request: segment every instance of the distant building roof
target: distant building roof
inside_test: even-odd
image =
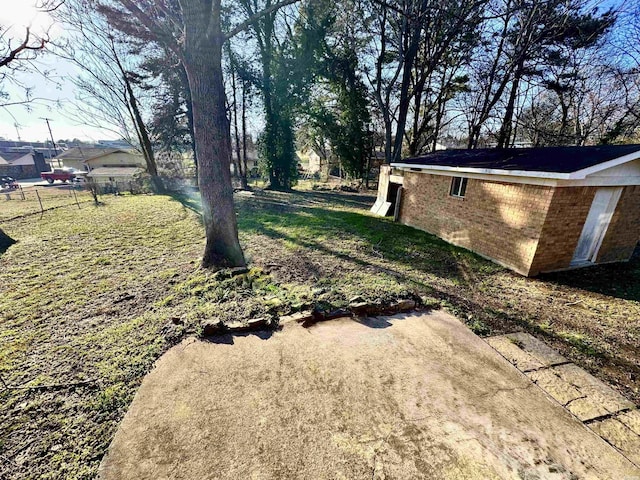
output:
[[[640,159],[640,145],[603,145],[605,146],[520,148],[500,149],[448,150],[442,150],[418,157],[408,158],[391,165],[394,166],[410,166],[430,167],[451,170],[483,170],[487,173],[511,171],[568,174],[599,165],[614,160],[636,153]]]
[[[128,142],[124,140],[98,140],[98,144],[106,147],[115,148],[129,149],[133,148],[131,144]]]
[[[64,160],[73,160],[86,161],[101,156],[122,151],[122,152],[131,153],[126,150],[115,148],[97,148],[93,147],[89,148],[81,147],[74,147],[61,153],[55,157],[55,159]]]
[[[21,166],[30,165],[34,165],[34,160],[32,152],[9,152],[5,153],[0,153],[0,164],[9,165]]]

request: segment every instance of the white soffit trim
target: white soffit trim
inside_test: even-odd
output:
[[[424,165],[400,163],[392,163],[391,166],[395,168],[412,169],[428,170],[432,171],[447,172],[447,174],[456,173],[482,174],[489,175],[513,176],[524,177],[530,177],[552,179],[570,179],[570,173],[564,173],[548,172],[493,169],[460,167],[453,167],[430,165]]]
[[[449,176],[455,175],[456,172],[468,178],[497,182],[553,186],[558,185],[558,180],[551,178],[545,178],[526,176],[516,176],[504,174],[496,174],[480,173],[454,170],[449,170],[421,169],[417,171],[409,169],[414,169],[418,167],[413,166],[409,168],[403,167],[397,167],[404,171],[411,171],[415,173]]]
[[[473,179],[485,180],[495,182],[523,184],[564,187],[591,186],[625,186],[640,185],[640,177],[636,176],[629,176],[623,177],[619,176],[613,177],[589,177],[582,179],[558,179],[534,177],[515,176],[494,174],[466,173],[465,171],[464,176]],[[413,171],[413,173],[420,173],[447,176],[452,176],[452,171],[425,170]],[[410,169],[401,168],[404,172]]]

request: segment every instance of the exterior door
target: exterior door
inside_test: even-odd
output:
[[[571,265],[577,265],[595,262],[601,245],[622,192],[622,187],[616,187],[612,188],[600,188],[597,190],[577,245]]]

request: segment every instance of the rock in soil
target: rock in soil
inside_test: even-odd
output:
[[[312,319],[313,317],[312,311],[300,311],[302,312],[297,312],[290,315],[280,317],[279,322],[280,325],[284,325],[288,323],[293,322],[301,323],[306,322]]]
[[[412,300],[404,299],[406,300],[401,300],[396,303],[395,306],[400,312],[406,312],[415,309],[416,305],[416,302]]]
[[[209,336],[219,335],[219,334],[223,333],[224,327],[223,322],[217,321],[219,322],[210,322],[203,324],[202,335],[206,337]]]

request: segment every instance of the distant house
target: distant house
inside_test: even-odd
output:
[[[247,177],[257,177],[259,174],[259,164],[258,153],[255,148],[248,148],[246,153],[247,153],[246,165],[247,167]],[[232,154],[231,170],[232,174],[236,174],[235,173],[237,158],[237,152],[234,148]]]
[[[0,154],[10,152],[16,152],[29,153],[34,150],[42,153],[46,161],[53,156],[54,151],[51,142],[26,142],[22,141],[0,140]]]
[[[0,176],[9,176],[18,179],[39,178],[41,172],[49,171],[49,167],[44,158],[42,153],[34,151],[28,152],[8,152],[0,153]]]
[[[340,169],[340,161],[328,144],[324,149],[316,146],[307,146],[296,152],[298,162],[303,172],[309,175],[316,175],[323,180],[328,178],[332,171]]]
[[[143,172],[146,168],[146,163],[143,156],[134,150],[129,149],[85,147],[74,147],[56,156],[54,160],[59,161],[62,166],[89,172],[86,177],[97,183],[106,183],[120,181],[130,181],[137,174]]]
[[[53,158],[53,162],[57,162],[58,166],[80,170],[88,171],[88,167],[83,163],[87,160],[103,154],[112,152],[118,149],[113,148],[91,147],[77,146],[69,149],[59,154]]]
[[[88,172],[87,177],[96,183],[125,182],[130,181],[137,175],[146,171],[146,163],[143,156],[135,151],[120,149],[102,149],[101,153],[85,160],[84,163]]]
[[[466,248],[524,275],[531,276],[539,273],[629,260],[640,238],[640,145],[461,150],[445,150],[383,166],[381,170],[377,202],[371,210],[383,215],[394,214],[400,222],[430,232],[453,244]]]

